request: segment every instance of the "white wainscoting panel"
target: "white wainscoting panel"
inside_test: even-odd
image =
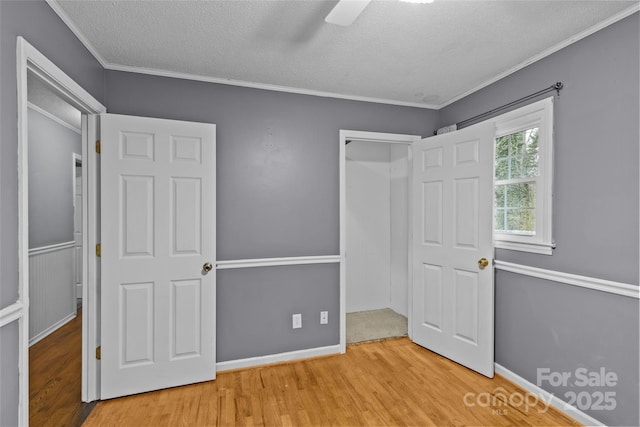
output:
[[[74,241],[29,250],[29,293],[30,297],[29,320],[29,345],[36,343],[76,316],[76,289],[74,269]]]

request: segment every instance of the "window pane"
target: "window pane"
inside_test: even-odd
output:
[[[500,180],[538,176],[539,173],[538,168],[539,159],[538,148],[538,128],[532,128],[496,138],[495,167],[496,165],[496,179]]]
[[[495,206],[499,208],[502,207],[506,207],[506,196],[505,194],[507,185],[499,185],[495,187]]]
[[[509,149],[510,135],[506,135],[508,136],[504,136],[496,138],[496,158],[504,158],[508,157],[509,153]]]
[[[524,164],[522,156],[515,156],[510,158],[510,177],[508,178],[519,178],[524,176],[523,174]]]
[[[498,180],[504,180],[509,178],[509,159],[507,158],[501,158],[496,160],[495,167],[495,178]]]
[[[535,209],[507,209],[507,217],[506,232],[511,233],[518,234],[535,235]]]
[[[496,210],[495,208],[494,225],[494,230],[500,232],[506,232],[505,225],[505,214],[506,210],[505,209],[497,208]]]
[[[496,185],[495,192],[494,229],[496,232],[514,234],[535,235],[535,214],[536,182],[527,182],[529,183],[508,184]]]
[[[521,178],[534,177],[538,176],[538,159],[537,155],[535,156],[518,156],[510,158],[511,164],[511,178]]]
[[[523,208],[521,207],[531,208],[535,208],[536,189],[535,182],[531,182],[527,183],[522,183],[505,185],[506,189],[506,207],[511,208]]]

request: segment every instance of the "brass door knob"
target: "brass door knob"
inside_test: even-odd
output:
[[[206,272],[210,272],[213,268],[213,266],[211,262],[206,262],[203,266],[203,271]]]
[[[489,264],[489,262],[487,258],[482,258],[478,260],[478,265],[480,269],[482,269],[486,268]]]

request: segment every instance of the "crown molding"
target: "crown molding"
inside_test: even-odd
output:
[[[438,110],[454,103],[544,58],[598,31],[640,11],[640,2],[636,3],[628,8],[549,48],[531,57],[511,68],[454,97],[447,101],[440,104],[428,104],[354,95],[262,83],[185,73],[149,68],[129,66],[112,63],[106,61],[59,4],[56,0],[45,0],[48,4],[86,48],[105,69],[110,70],[206,82],[298,94],[322,97],[409,107]]]
[[[389,99],[360,96],[308,89],[277,85],[215,77],[204,76],[200,75],[148,68],[112,64],[108,64],[104,67],[109,70],[135,73],[174,78],[198,81],[266,90],[322,97],[383,104],[400,106],[413,107],[425,109],[438,109],[438,105],[393,100]]]
[[[600,22],[573,36],[531,57],[511,68],[491,78],[469,90],[441,104],[436,108],[441,109],[458,101],[520,70],[551,55],[556,52],[625,18],[640,10],[640,1],[632,6],[612,16],[605,20]]]

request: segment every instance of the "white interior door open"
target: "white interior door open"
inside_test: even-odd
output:
[[[215,379],[215,269],[215,206],[215,125],[148,118],[103,114],[101,118],[101,349],[101,399],[105,399]]]
[[[416,343],[489,377],[494,376],[494,299],[492,221],[493,197],[493,149],[494,129],[492,124],[483,123],[455,132],[424,139],[414,144],[413,171],[413,282],[412,313],[413,339]]]

